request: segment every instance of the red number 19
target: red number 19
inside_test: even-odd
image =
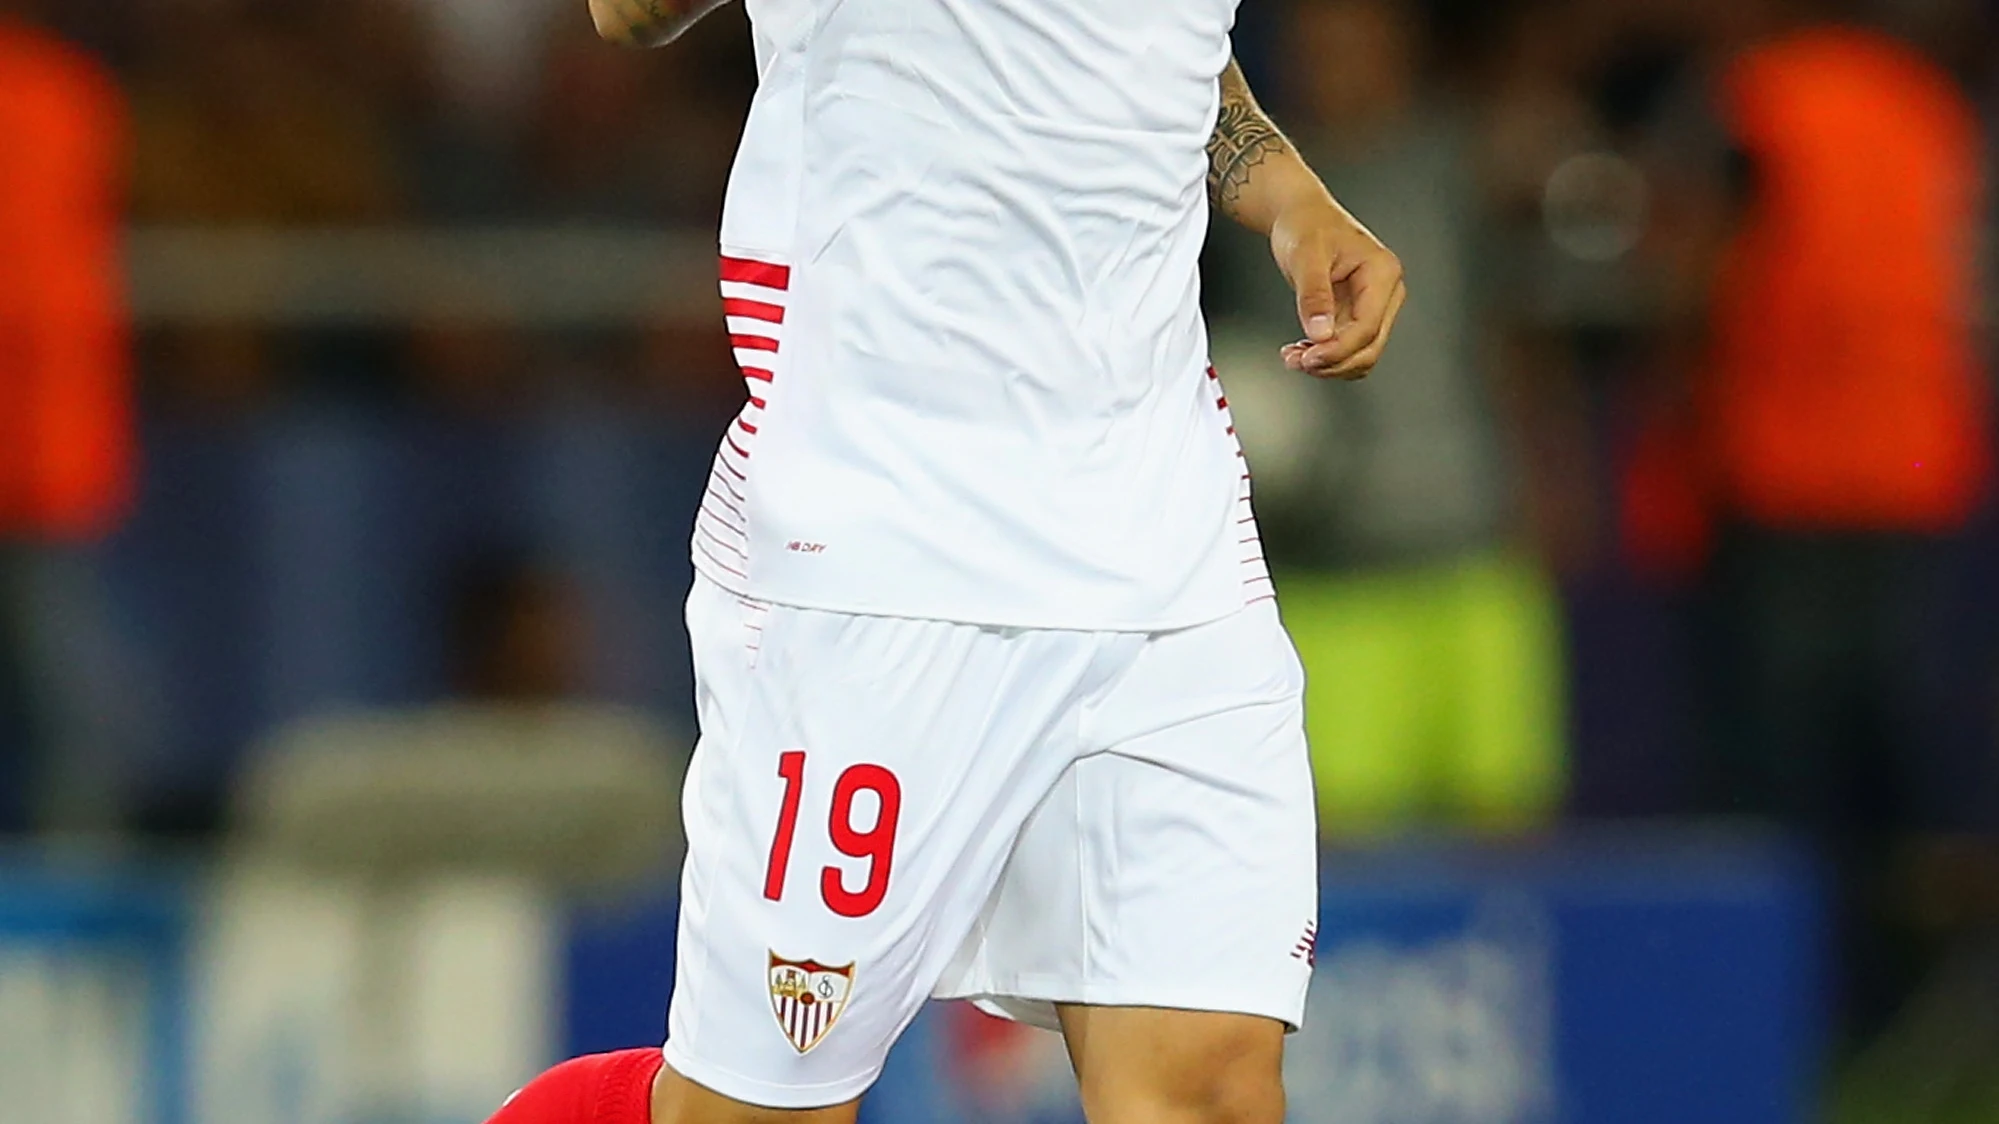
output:
[[[885,900],[892,868],[894,843],[900,808],[900,785],[892,771],[875,764],[857,764],[843,772],[836,783],[829,816],[829,835],[836,849],[849,857],[871,861],[866,882],[858,892],[847,889],[841,868],[829,865],[821,871],[821,895],[827,906],[842,917],[859,918],[873,913]],[[785,783],[785,792],[766,874],[765,897],[773,902],[782,899],[802,794],[806,753],[800,749],[780,754],[777,771]],[[853,823],[854,799],[862,792],[874,792],[879,806],[874,825],[862,831]]]

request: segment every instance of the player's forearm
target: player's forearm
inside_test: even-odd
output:
[[[726,0],[589,0],[590,12],[599,34],[607,40],[627,46],[648,47],[661,45],[677,37],[711,11],[721,6]]]
[[[1221,78],[1221,106],[1218,121],[1208,146],[1210,162],[1208,184],[1211,201],[1223,213],[1260,234],[1269,234],[1280,215],[1297,203],[1337,206],[1327,189],[1290,142],[1258,104],[1237,63],[1231,60]]]

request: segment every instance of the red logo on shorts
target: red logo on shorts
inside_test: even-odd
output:
[[[1317,920],[1308,920],[1300,940],[1295,946],[1291,954],[1292,958],[1304,961],[1308,967],[1316,967]]]
[[[832,968],[812,960],[798,961],[787,960],[772,952],[769,956],[769,987],[774,1014],[781,1031],[800,1054],[809,1052],[826,1036],[845,1009],[853,984],[855,964]]]

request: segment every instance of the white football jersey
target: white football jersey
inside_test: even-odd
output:
[[[1271,592],[1227,405],[1209,368],[1197,269],[1208,220],[1206,143],[1215,124],[1237,0],[749,0],[761,77],[728,192],[721,234],[724,307],[751,400],[724,440],[695,532],[696,567],[721,586],[761,600],[816,609],[1030,628],[1161,631],[1218,619]]]

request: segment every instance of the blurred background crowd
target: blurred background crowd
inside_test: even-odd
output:
[[[1989,177],[1999,102],[1999,14],[1981,0],[1251,0],[1236,45],[1258,92],[1343,199],[1405,257],[1415,297],[1389,357],[1366,385],[1317,385],[1284,375],[1275,355],[1298,327],[1264,247],[1218,228],[1205,270],[1217,356],[1243,429],[1288,622],[1306,660],[1323,826],[1333,853],[1411,834],[1466,834],[1495,846],[1600,821],[1771,823],[1808,842],[1833,876],[1839,1056],[1863,1086],[1871,1059],[1963,1053],[1999,1104],[1999,517],[1994,516]],[[693,692],[677,606],[690,578],[685,546],[715,440],[742,397],[710,278],[713,223],[755,70],[741,13],[728,11],[664,54],[624,54],[599,45],[578,0],[0,0],[0,832],[23,840],[113,836],[184,848],[227,838],[286,775],[264,764],[306,746],[381,767],[438,753],[472,771],[614,749],[675,764],[691,744]]]

